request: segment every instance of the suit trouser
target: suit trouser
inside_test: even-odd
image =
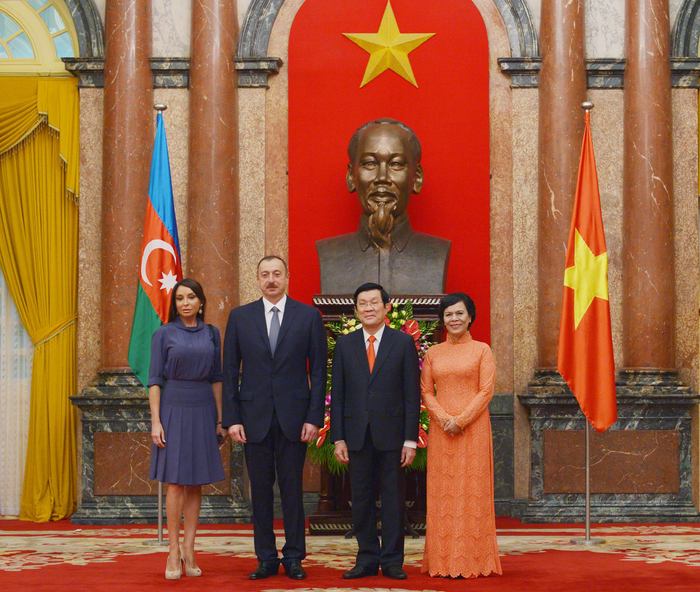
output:
[[[358,451],[349,451],[349,462],[352,497],[352,512],[355,531],[358,543],[357,565],[373,567],[380,565],[384,568],[403,565],[404,555],[405,471],[400,465],[401,450],[382,451],[375,448],[372,441],[370,427],[368,426],[362,448]],[[381,525],[382,539],[380,548],[376,517],[376,501],[377,485],[379,489],[381,504]]]
[[[282,431],[275,415],[268,433],[260,443],[248,443],[243,446],[251,488],[254,531],[254,546],[258,561],[279,562],[273,526],[274,512],[274,496],[273,487],[276,475],[280,491],[285,535],[285,544],[282,549],[282,562],[285,566],[291,561],[305,559],[305,520],[303,502],[303,469],[307,444],[301,441],[295,442],[289,440]]]

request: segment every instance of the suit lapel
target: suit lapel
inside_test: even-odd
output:
[[[394,345],[396,338],[396,332],[387,326],[386,326],[381,339],[376,357],[372,375],[372,379],[376,376],[382,365],[386,359],[389,352]]]
[[[262,298],[254,303],[255,307],[255,312],[253,316],[254,323],[257,327],[260,333],[260,336],[262,340],[266,345],[269,354],[272,355],[270,345],[265,316],[265,312]]]
[[[276,351],[278,350],[283,339],[294,319],[298,311],[298,303],[287,296],[287,299],[278,337]]]
[[[357,358],[358,364],[368,379],[370,379],[369,365],[367,355],[367,351],[365,346],[363,330],[361,328],[350,334],[351,351],[352,350]]]

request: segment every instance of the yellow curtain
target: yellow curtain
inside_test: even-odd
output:
[[[77,315],[79,110],[77,80],[71,79],[0,78],[0,266],[22,321],[35,345],[32,375],[29,436],[20,519],[43,522],[67,517],[76,510],[77,484],[75,418],[69,398],[76,390],[76,319]]]

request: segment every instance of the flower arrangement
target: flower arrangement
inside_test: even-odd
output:
[[[330,441],[328,434],[330,427],[330,409],[332,398],[331,388],[332,360],[337,336],[350,333],[361,328],[361,324],[357,318],[350,318],[342,316],[340,322],[334,322],[327,324],[334,336],[328,338],[327,392],[325,404],[324,426],[320,429],[317,441],[309,443],[308,448],[309,454],[313,461],[328,468],[332,474],[339,474],[347,470],[347,465],[338,462],[334,455],[334,446]],[[434,342],[430,339],[438,324],[438,321],[417,321],[413,319],[413,308],[412,303],[409,299],[403,306],[392,307],[385,318],[385,323],[392,328],[410,335],[414,338],[421,368],[427,350]],[[427,437],[429,426],[429,420],[427,410],[421,403],[419,433],[416,456],[409,468],[424,471],[427,463]]]

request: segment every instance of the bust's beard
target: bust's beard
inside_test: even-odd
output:
[[[370,201],[369,206],[372,211],[368,220],[370,239],[376,249],[385,249],[390,247],[392,243],[391,238],[391,232],[393,228],[395,220],[392,212],[395,206],[394,202],[379,203]]]

